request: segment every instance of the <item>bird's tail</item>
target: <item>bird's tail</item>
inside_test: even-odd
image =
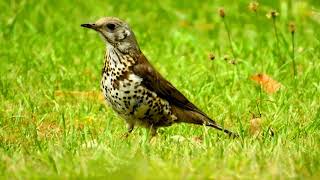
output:
[[[185,110],[178,107],[173,106],[172,108],[173,112],[177,117],[177,121],[179,122],[190,123],[194,124],[203,125],[217,129],[224,132],[229,135],[229,136],[234,138],[239,136],[238,134],[233,132],[229,130],[224,128],[218,124],[213,120],[203,113],[200,113],[196,111]]]

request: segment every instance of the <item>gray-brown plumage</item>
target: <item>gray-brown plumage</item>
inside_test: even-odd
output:
[[[84,24],[80,26],[96,30],[106,42],[107,47],[104,66],[102,72],[101,88],[107,103],[122,117],[125,119],[128,125],[128,134],[132,131],[135,125],[140,125],[150,129],[152,134],[155,135],[158,127],[170,126],[174,123],[178,123],[182,122],[209,126],[223,131],[232,136],[237,136],[236,134],[220,126],[192,103],[169,82],[161,76],[149,62],[140,50],[134,34],[128,25],[123,21],[117,18],[111,17],[100,18],[96,23]]]

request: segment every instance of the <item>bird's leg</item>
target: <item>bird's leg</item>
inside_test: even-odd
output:
[[[157,135],[157,128],[152,125],[151,125],[148,127],[150,140],[151,142],[154,138],[155,140],[155,138]]]
[[[151,125],[150,124],[149,131],[149,132],[151,136],[151,138],[155,137],[157,134],[157,128],[155,126]]]
[[[151,136],[153,137],[157,136],[157,129],[156,128],[152,128],[151,131]]]
[[[151,137],[150,138],[150,142],[152,145],[157,144],[157,138],[158,140],[157,135],[157,128],[153,126],[151,126],[150,129],[150,133]]]
[[[128,137],[133,130],[134,128],[134,124],[132,123],[127,123],[127,131],[123,136],[123,138],[128,138]]]

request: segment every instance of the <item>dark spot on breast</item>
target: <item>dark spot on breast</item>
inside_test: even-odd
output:
[[[129,94],[131,92],[129,91],[124,91],[124,93]]]
[[[112,85],[115,89],[119,89],[119,81],[113,81]]]
[[[150,111],[150,107],[145,113],[144,115],[147,116],[149,116]]]
[[[117,80],[122,81],[126,79],[128,79],[129,73],[129,71],[122,71],[122,73],[117,79]]]

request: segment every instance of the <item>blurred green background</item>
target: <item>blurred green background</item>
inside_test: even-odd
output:
[[[209,179],[228,179],[315,178],[319,177],[320,158],[320,112],[319,108],[320,76],[319,66],[320,48],[320,0],[303,0],[259,1],[257,12],[252,12],[248,7],[251,1],[241,0],[193,1],[171,0],[153,1],[134,1],[130,0],[104,1],[5,1],[0,2],[0,125],[0,177],[5,179],[58,178],[106,177],[144,179]],[[135,33],[141,49],[158,70],[194,103],[226,127],[240,133],[241,139],[231,139],[216,131],[202,127],[182,124],[163,129],[155,143],[150,144],[147,131],[138,128],[127,140],[120,137],[126,130],[124,122],[99,99],[99,83],[105,48],[105,44],[95,32],[81,28],[80,24],[94,21],[105,16],[115,16],[127,21]],[[249,78],[257,73],[265,73],[282,84],[284,88],[273,94],[268,94]],[[288,26],[291,21],[296,24],[295,41],[295,60],[298,73],[294,78],[292,63],[292,41]],[[260,135],[256,137],[250,133],[252,116],[257,116],[261,113]],[[265,15],[272,10],[279,12],[274,23]],[[235,59],[234,60],[224,22],[229,27]],[[219,15],[218,11],[222,6],[227,14],[223,20]],[[208,54],[214,54],[215,60],[209,60]],[[270,128],[274,132],[274,136],[269,136]]]

